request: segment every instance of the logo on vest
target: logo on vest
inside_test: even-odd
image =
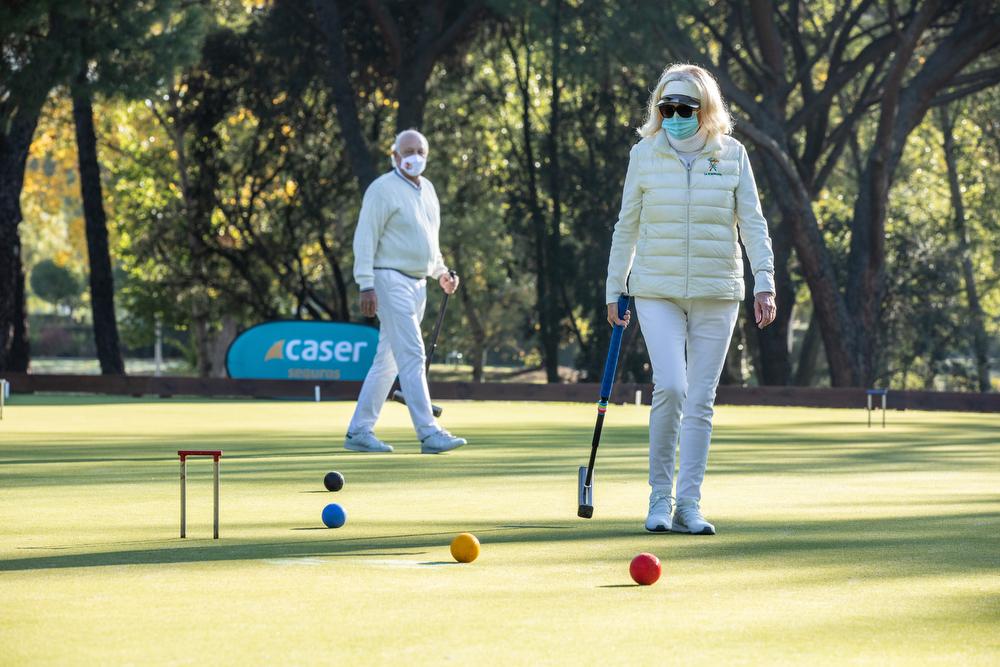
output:
[[[704,175],[709,176],[719,176],[723,175],[718,171],[718,168],[720,161],[719,159],[712,157],[713,158],[708,158],[709,168],[708,172],[704,172]]]

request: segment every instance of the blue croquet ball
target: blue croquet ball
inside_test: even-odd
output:
[[[346,521],[346,512],[338,503],[331,503],[324,508],[322,514],[323,523],[330,528],[338,528],[344,525]]]

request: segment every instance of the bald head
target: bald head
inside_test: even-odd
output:
[[[411,128],[403,131],[397,135],[392,147],[393,153],[404,157],[414,154],[419,153],[426,156],[429,151],[429,144],[425,136],[416,129]]]

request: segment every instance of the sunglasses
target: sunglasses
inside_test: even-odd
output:
[[[693,107],[681,104],[680,105],[664,104],[658,107],[661,116],[668,119],[673,117],[675,112],[682,118],[690,118],[695,110]]]

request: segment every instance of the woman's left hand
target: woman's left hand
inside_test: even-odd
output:
[[[759,328],[763,329],[774,321],[776,317],[776,307],[774,295],[768,291],[756,294],[754,308],[755,320]]]

